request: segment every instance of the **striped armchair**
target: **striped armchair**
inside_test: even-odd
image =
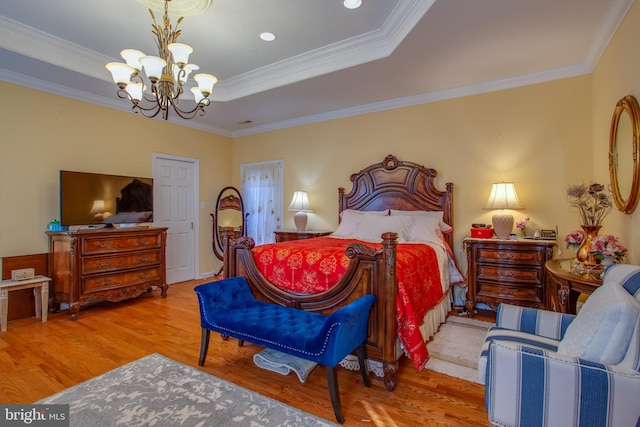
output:
[[[577,316],[530,308],[501,304],[498,309],[495,325],[488,332],[478,364],[479,381],[485,384],[485,403],[490,423],[499,426],[640,426],[640,266],[617,264],[607,268],[602,285],[587,300]]]

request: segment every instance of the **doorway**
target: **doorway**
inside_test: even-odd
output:
[[[197,200],[199,177],[199,161],[195,159],[184,158],[162,154],[153,154],[154,201],[154,225],[160,227],[167,227],[166,258],[167,271],[166,272],[167,284],[171,284],[194,279],[199,268],[199,258],[197,249],[199,246],[197,212]]]

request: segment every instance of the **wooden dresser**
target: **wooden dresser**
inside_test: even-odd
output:
[[[98,300],[114,302],[136,297],[154,287],[160,287],[162,298],[167,294],[165,253],[166,241],[166,228],[137,228],[135,229],[117,229],[59,232],[47,232],[49,239],[49,275],[52,279],[50,294],[50,307],[58,311],[61,304],[68,304],[71,317],[76,320],[82,303]]]
[[[556,245],[556,241],[526,239],[512,240],[468,238],[464,240],[467,252],[468,272],[468,292],[466,306],[468,315],[473,316],[476,303],[483,303],[495,310],[499,304],[503,302],[517,305],[541,308],[548,308],[549,304],[547,292],[545,262],[552,259]]]

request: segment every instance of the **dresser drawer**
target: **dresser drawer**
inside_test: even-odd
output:
[[[155,233],[149,233],[133,236],[127,235],[90,238],[81,239],[81,249],[81,255],[103,254],[115,252],[145,250],[146,249],[160,249],[162,243],[160,234]]]
[[[129,253],[120,253],[107,256],[84,257],[82,260],[82,275],[107,272],[116,270],[141,267],[159,264],[161,261],[161,250],[157,250]]]
[[[542,303],[544,300],[544,291],[542,287],[511,286],[506,284],[487,283],[482,281],[477,281],[477,296],[482,299],[487,298],[493,300],[510,301],[514,300],[520,303]]]
[[[132,286],[148,283],[150,287],[155,284],[161,284],[161,277],[160,267],[155,267],[151,268],[143,269],[127,272],[121,272],[119,273],[82,278],[81,281],[81,290],[83,294]]]
[[[515,268],[512,266],[504,266],[488,264],[477,264],[476,277],[479,280],[484,280],[501,282],[514,283],[540,284],[542,281],[543,269],[523,268]]]
[[[478,247],[476,255],[476,259],[477,263],[488,262],[505,263],[511,265],[529,265],[542,266],[544,263],[544,255],[541,251],[533,250],[520,250],[516,248]]]

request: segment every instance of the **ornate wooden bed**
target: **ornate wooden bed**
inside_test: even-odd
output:
[[[347,255],[350,259],[346,272],[336,285],[323,293],[312,295],[291,294],[276,287],[267,281],[257,267],[251,253],[254,243],[250,237],[242,237],[237,240],[230,239],[225,249],[224,264],[224,277],[245,276],[257,298],[282,305],[320,312],[330,312],[368,293],[374,294],[377,299],[370,316],[367,355],[370,360],[381,362],[385,386],[390,391],[394,390],[399,366],[398,359],[403,354],[398,352],[396,314],[396,296],[397,292],[396,259],[397,233],[389,232],[382,235],[382,246],[379,250],[363,244],[350,244],[347,249]],[[382,162],[371,165],[349,177],[354,186],[348,194],[343,187],[339,189],[339,212],[349,209],[367,211],[390,209],[410,211],[442,211],[444,223],[453,225],[453,183],[447,183],[445,192],[438,190],[433,183],[437,175],[436,170],[406,161],[399,161],[394,155],[389,155]],[[443,236],[452,248],[452,232]]]

